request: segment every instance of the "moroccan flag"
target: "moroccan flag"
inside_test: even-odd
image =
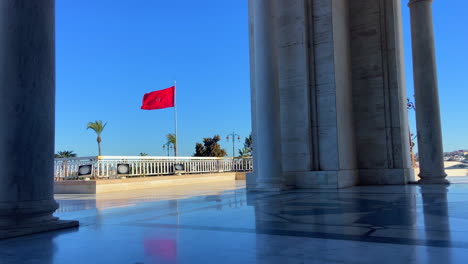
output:
[[[164,109],[162,108],[174,107],[175,86],[172,86],[172,87],[161,90],[148,93],[144,95],[142,104],[141,109],[147,110]]]

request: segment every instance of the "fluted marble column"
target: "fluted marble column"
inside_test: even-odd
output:
[[[280,108],[279,110],[280,98],[278,80],[278,67],[275,30],[274,29],[274,1],[266,0],[254,0],[251,6],[253,13],[253,26],[254,72],[255,78],[254,83],[256,115],[253,119],[256,123],[256,133],[257,148],[254,153],[254,159],[256,159],[256,166],[255,170],[256,178],[256,185],[255,190],[277,191],[284,188],[281,161]]]
[[[59,207],[53,196],[53,174],[55,115],[55,0],[0,0],[0,166],[0,238],[10,237],[64,228],[78,225],[77,221],[60,221],[51,214]]]
[[[448,183],[444,169],[442,139],[438,91],[434,37],[432,13],[432,0],[410,0],[409,5],[411,13],[411,26],[414,79],[418,144],[420,171],[419,177],[421,178],[420,183]]]

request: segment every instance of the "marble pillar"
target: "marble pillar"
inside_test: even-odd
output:
[[[413,54],[413,66],[417,127],[418,150],[420,169],[420,179],[419,183],[438,184],[439,183],[443,184],[448,183],[444,169],[441,126],[438,91],[434,37],[432,15],[432,0],[411,0],[409,3],[411,18],[412,52]]]
[[[307,0],[288,1],[280,0],[274,0],[276,3],[277,11],[275,17],[277,22],[276,26],[277,40],[278,80],[280,95],[281,131],[281,140],[282,168],[285,175],[285,180],[288,185],[294,185],[296,176],[312,171],[314,157],[313,152],[312,131],[312,120],[309,58],[311,53],[309,48],[311,44],[308,24],[309,20],[308,10],[304,7],[308,6]]]
[[[250,77],[250,88],[251,110],[251,115],[252,139],[252,157],[257,157],[256,152],[258,148],[257,143],[257,136],[256,113],[256,101],[255,78],[255,65],[254,24],[254,8],[253,10],[254,1],[248,1],[248,15],[249,37],[249,47]],[[256,184],[256,169],[258,166],[257,158],[253,158],[253,171],[246,174],[246,186],[249,190],[255,188]]]
[[[55,112],[55,0],[1,0],[0,5],[0,125],[0,238],[4,238],[77,226],[79,222],[73,221],[60,221],[52,214],[58,207],[53,196],[53,179]]]
[[[294,175],[296,188],[328,188],[335,189],[358,185],[358,172],[356,164],[356,153],[352,99],[351,63],[349,23],[349,1],[312,0],[306,1],[304,6],[306,13],[306,46],[307,64],[306,79],[303,83],[304,94],[308,95],[309,115],[305,113],[301,116],[305,119],[310,119],[310,136],[301,138],[305,147],[310,145],[311,152],[309,156],[311,160],[303,165],[310,165],[310,171],[289,171],[287,175]],[[286,76],[295,74],[300,81],[299,68],[292,71],[285,66],[281,65],[280,69],[287,69],[282,73]],[[293,21],[300,20],[300,16],[292,15],[281,21]],[[288,63],[290,67],[300,67],[296,61],[296,65],[291,64],[292,60],[283,60],[282,63]],[[282,115],[287,116],[299,113],[300,109]],[[298,107],[302,107],[304,103],[296,99],[295,103]],[[309,126],[309,122],[303,122],[304,129]],[[285,85],[286,89],[293,90]],[[299,1],[286,1],[290,2],[301,2]]]
[[[282,172],[281,159],[281,144],[280,111],[279,107],[280,101],[280,97],[278,83],[278,71],[274,14],[274,2],[267,0],[256,0],[249,3],[253,13],[252,44],[251,49],[255,50],[253,57],[254,76],[253,88],[255,99],[254,109],[255,117],[253,117],[255,130],[254,135],[256,143],[254,157],[256,161],[254,190],[267,191],[278,191],[285,188],[284,180]]]
[[[249,2],[249,21],[251,61],[252,124],[254,147],[255,172],[247,177],[247,189],[255,189],[258,180],[266,175],[279,178],[282,184],[299,188],[342,188],[360,184],[405,184],[414,180],[414,172],[411,166],[403,55],[401,4],[400,0],[355,0],[351,1],[303,0],[288,1],[272,0],[267,3],[253,0]],[[260,171],[265,160],[278,162],[274,170],[283,170],[279,175],[267,173],[262,176]],[[280,132],[276,130],[279,122]],[[277,104],[279,100],[279,116]]]
[[[408,119],[406,100],[405,70],[404,68],[402,26],[401,4],[400,0],[354,0],[349,2],[350,6],[350,19],[353,97],[354,116],[357,152],[356,150],[360,184],[382,185],[391,184],[405,184],[414,180],[414,172],[411,166]]]
[[[255,172],[247,176],[247,188],[254,191],[263,177],[278,178],[282,187],[291,186],[298,188],[341,188],[356,185],[358,181],[358,171],[356,165],[355,140],[353,121],[351,73],[350,62],[348,1],[312,0],[300,0],[294,1],[272,0],[267,3],[262,1],[250,1],[249,9],[251,50],[252,112],[253,141],[258,143],[254,148]],[[262,163],[269,166],[274,165],[269,171],[262,167]],[[262,128],[261,123],[265,123],[275,120]]]

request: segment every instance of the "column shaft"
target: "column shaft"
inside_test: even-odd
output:
[[[256,161],[256,190],[278,190],[283,188],[283,182],[281,160],[280,110],[279,107],[280,102],[278,80],[278,72],[276,42],[274,24],[273,1],[265,0],[255,0],[252,5],[253,11],[253,36],[254,64],[255,78],[254,82],[256,115],[254,119],[256,123],[256,131],[253,133],[256,135],[257,147],[254,153]]]
[[[357,151],[356,152],[359,171],[359,184],[370,185],[405,184],[410,181],[414,181],[414,174],[410,161],[408,129],[408,114],[406,102],[406,91],[402,33],[401,0],[359,0],[349,1],[350,9],[351,57],[352,73],[353,105]]]
[[[70,222],[58,221],[52,214],[58,207],[53,196],[53,178],[55,114],[55,7],[54,0],[41,0],[37,1],[21,0],[1,0],[0,5],[0,157],[1,170],[0,175],[0,231],[8,230],[0,233],[0,238],[5,237],[61,228],[71,224],[76,226],[77,222]],[[40,228],[33,228],[37,224]]]
[[[436,65],[434,37],[432,15],[432,0],[411,0],[409,4],[411,15],[411,28],[412,42],[413,64],[414,84],[416,104],[416,113],[418,144],[418,149],[420,169],[420,183],[447,183],[446,176],[444,169],[441,126]]]

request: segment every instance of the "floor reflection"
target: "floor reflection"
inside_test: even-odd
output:
[[[441,246],[449,248],[448,250],[436,253],[426,249],[427,259],[426,263],[451,263],[452,258],[450,250],[452,246],[452,240],[451,238],[448,199],[449,187],[445,185],[441,185],[425,186],[423,185],[419,187],[422,200],[423,208],[424,228],[426,236],[426,239],[430,239],[438,242],[440,247]]]
[[[293,242],[297,238],[308,238],[323,239],[323,244],[315,245],[315,248],[301,250],[293,249],[283,241],[286,247],[281,247],[269,240],[257,239],[257,263],[281,263],[282,258],[276,258],[272,256],[287,256],[298,261],[317,258],[324,262],[333,262],[342,258],[335,256],[336,252],[331,253],[338,243],[329,243],[330,240],[341,240],[345,244],[352,241],[354,247],[364,242],[404,246],[408,260],[424,263],[454,263],[453,247],[468,249],[468,238],[459,235],[455,241],[452,236],[449,206],[449,186],[433,186],[398,186],[380,189],[376,187],[362,188],[340,192],[291,192],[277,196],[273,195],[266,197],[258,198],[256,193],[246,194],[254,196],[248,199],[255,208],[256,233],[288,237]],[[468,199],[458,193],[453,193],[453,200]],[[355,248],[351,254],[358,252],[363,253],[361,261],[366,259],[363,249]],[[460,227],[458,231],[467,234],[465,225]],[[388,247],[382,254],[386,255],[391,251]],[[463,222],[467,223],[468,215],[464,215]],[[373,188],[376,193],[367,191]],[[422,250],[420,246],[429,246]],[[435,251],[434,247],[443,248]],[[464,189],[468,193],[468,185]],[[346,255],[346,251],[339,253]],[[452,207],[456,210],[463,209]]]
[[[434,186],[363,186],[339,190],[297,190],[280,193],[247,193],[241,184],[226,185],[208,185],[162,192],[152,191],[113,194],[98,197],[84,196],[58,196],[62,209],[56,213],[62,218],[78,219],[82,224],[77,232],[62,231],[0,241],[0,263],[198,263],[392,263],[465,263],[468,256],[468,209],[465,205],[468,201],[468,185]]]
[[[254,204],[257,230],[261,233],[322,238],[406,244],[411,245],[423,245],[443,247],[451,247],[453,242],[451,236],[447,197],[448,191],[447,187],[439,187],[435,186],[423,187],[411,186],[403,187],[398,188],[398,193],[335,192],[325,192],[321,193],[313,192],[291,192],[277,196],[273,195],[268,197],[258,198],[249,198],[256,201]],[[466,246],[465,241],[460,241],[459,246]],[[418,222],[418,218],[423,219],[422,223]]]

